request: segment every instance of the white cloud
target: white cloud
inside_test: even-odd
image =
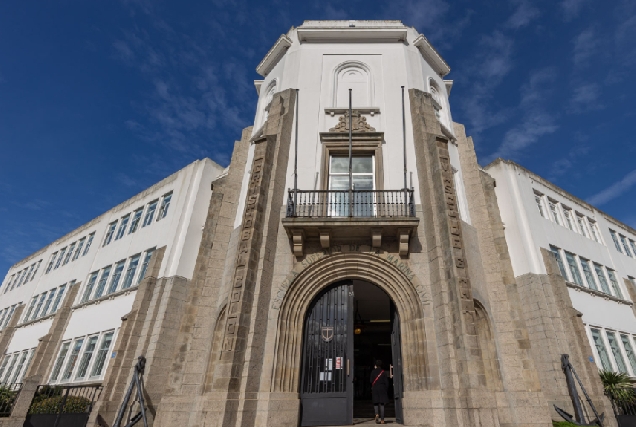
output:
[[[522,0],[520,1],[515,1],[518,5],[514,13],[510,17],[506,23],[506,26],[513,29],[518,29],[527,26],[533,19],[537,18],[540,14],[539,9],[531,5],[529,1]]]
[[[562,0],[561,5],[562,10],[565,21],[569,21],[577,17],[583,6],[588,0]]]
[[[577,114],[602,109],[605,107],[600,100],[601,96],[601,87],[596,83],[586,83],[574,88],[572,97],[571,97],[567,108],[568,112]]]
[[[620,196],[632,188],[636,183],[636,170],[633,170],[618,181],[601,191],[588,198],[587,201],[591,204],[599,206],[604,204]]]
[[[597,53],[600,46],[599,36],[593,28],[588,28],[579,34],[574,40],[573,62],[576,67],[580,67],[589,63],[590,59]]]

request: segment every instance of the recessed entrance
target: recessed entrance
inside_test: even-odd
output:
[[[376,360],[382,360],[386,373],[391,374],[388,403],[385,408],[385,420],[402,423],[401,397],[402,393],[402,370],[399,316],[391,299],[381,288],[369,282],[360,280],[345,280],[328,287],[316,297],[309,308],[304,327],[303,360],[301,379],[301,426],[346,425],[372,420],[374,416],[370,377]]]

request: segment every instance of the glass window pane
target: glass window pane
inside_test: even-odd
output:
[[[60,352],[53,368],[51,376],[50,381],[53,382],[57,380],[67,353],[70,346],[70,342],[64,342],[61,347]]]
[[[10,380],[14,368],[16,363],[19,356],[19,353],[15,353],[12,357],[4,379],[3,380],[4,383],[9,383],[9,378]]]
[[[114,332],[109,332],[104,335],[91,373],[91,377],[93,377],[101,375],[104,367],[106,358],[108,354],[113,338]]]
[[[61,380],[68,380],[71,376],[76,364],[78,356],[84,342],[84,338],[79,338],[81,339],[76,339],[74,343],[63,373]]]
[[[612,371],[612,367],[609,358],[605,345],[600,334],[600,330],[592,328],[591,331],[592,336],[595,347],[602,366],[603,370],[608,371]]]
[[[559,269],[561,274],[565,280],[569,280],[561,257],[559,248],[558,248],[554,246],[550,245],[550,249],[557,262]]]
[[[619,244],[618,237],[615,231],[610,229],[610,233],[612,238],[615,245],[615,247],[618,252],[622,252],[620,242]]]
[[[153,249],[149,249],[144,257],[144,260],[142,264],[139,276],[137,283],[141,282],[145,276],[150,259],[155,250],[154,247]]]
[[[331,176],[330,179],[330,185],[329,189],[332,190],[348,190],[349,188],[349,177],[347,176]]]
[[[373,174],[373,156],[352,156],[352,173],[366,173]]]
[[[48,294],[48,297],[45,304],[41,314],[42,317],[47,315],[47,313],[48,313],[54,298],[56,289],[52,289]]]
[[[122,288],[126,289],[132,286],[134,277],[137,270],[138,265],[140,258],[140,254],[136,254],[138,255],[133,256],[130,261],[127,269]]]
[[[613,270],[608,269],[608,275],[613,289],[615,293],[615,296],[623,300],[623,296],[618,282],[616,278],[615,273]]]
[[[545,218],[546,216],[545,211],[544,213],[544,208],[541,195],[537,194],[535,194],[535,201],[539,210],[541,216]]]
[[[40,308],[41,310],[43,304],[46,297],[46,292],[39,296],[38,303],[33,313],[31,318],[32,320],[37,318],[40,317]]]
[[[117,264],[113,273],[113,274],[107,293],[108,294],[115,292],[118,288],[122,273],[124,269],[125,264],[125,260],[118,262]]]
[[[76,377],[76,379],[84,378],[85,377],[96,346],[97,344],[98,336],[91,336],[88,341],[81,359],[79,365]]]
[[[116,235],[115,240],[117,240],[123,237],[128,225],[130,217],[130,213],[129,215],[124,216],[121,220],[119,228]]]
[[[92,243],[95,233],[93,232],[88,236],[88,240],[82,256],[84,256],[88,253]]]
[[[81,239],[80,239],[74,255],[72,260],[74,261],[74,260],[78,259],[81,253],[83,246],[85,242],[86,238],[85,237]]]
[[[111,271],[111,266],[108,266],[103,269],[95,294],[94,298],[98,298],[101,297],[105,289],[105,287]]]
[[[81,302],[85,302],[89,300],[96,281],[97,280],[98,272],[93,272],[89,277],[88,282],[83,295]]]
[[[603,270],[603,268],[600,264],[594,263],[595,273],[596,271],[597,278],[601,286],[602,291],[608,294],[611,294],[609,288],[605,274]]]
[[[594,290],[598,290],[593,274],[590,267],[589,260],[588,260],[581,258],[581,263],[588,287]]]
[[[67,248],[66,247],[61,249],[54,268],[55,269],[59,268],[60,265],[65,253]]]
[[[632,344],[629,336],[625,334],[621,334],[621,340],[623,344],[626,354],[631,366],[633,375],[636,375],[636,355],[634,352]]]
[[[353,187],[354,190],[373,190],[373,176],[356,175],[352,177]]]
[[[63,284],[63,285],[59,287],[55,301],[53,306],[51,310],[51,313],[55,313],[58,309],[62,299],[66,286],[66,284]]]
[[[157,221],[163,218],[167,215],[169,208],[172,196],[172,192],[164,196],[162,202],[159,214],[158,215]]]
[[[331,158],[330,173],[343,173],[348,174],[349,170],[349,161],[348,157],[332,156]]]
[[[583,286],[583,284],[579,269],[574,254],[567,252],[565,252],[568,264],[573,281],[579,286]]]
[[[13,375],[9,383],[11,384],[16,382],[22,371],[26,361],[29,354],[29,350],[25,350],[20,353],[19,357],[19,361],[17,365]]]
[[[129,234],[134,233],[138,228],[139,224],[143,211],[143,207],[138,209],[134,212],[130,227]]]
[[[149,204],[148,209],[146,213],[142,227],[144,227],[151,224],[155,213],[158,202],[157,199]]]
[[[10,358],[12,357],[9,355],[5,355],[7,356],[4,356],[2,363],[0,366],[0,382],[1,382],[3,377]]]
[[[627,373],[626,365],[621,352],[620,353],[619,345],[616,339],[614,331],[606,331],[610,347],[619,372],[623,373]]]

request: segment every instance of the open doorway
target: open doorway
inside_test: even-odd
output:
[[[393,302],[382,289],[368,282],[359,280],[353,280],[354,300],[354,403],[353,413],[354,424],[360,423],[374,419],[374,409],[372,400],[370,375],[377,360],[382,360],[382,367],[390,378],[389,395],[389,403],[385,405],[385,419],[387,423],[396,423],[395,391],[394,376],[392,376],[396,364],[393,359],[395,350],[392,344],[392,335],[396,326],[397,316]]]

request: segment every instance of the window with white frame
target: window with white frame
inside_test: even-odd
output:
[[[623,300],[623,297],[621,289],[616,277],[615,272],[615,271],[608,268],[607,271],[610,282],[614,291],[614,295],[619,298]]]
[[[340,155],[330,155],[328,190],[339,190],[342,192],[334,192],[330,194],[329,207],[329,215],[338,217],[349,216],[350,203],[348,202],[349,194],[343,190],[349,190],[349,157]],[[357,154],[352,156],[351,162],[352,166],[351,183],[353,190],[375,190],[375,155],[363,155]],[[354,211],[353,216],[373,216],[373,192],[354,193],[353,207]]]
[[[150,259],[155,250],[155,248],[154,248],[147,250],[143,260],[142,264],[138,278],[137,283],[141,282],[145,276]]]
[[[87,280],[85,289],[81,301],[82,303],[88,301],[91,295],[96,282],[97,281],[98,273],[97,271],[90,273],[88,280]]]
[[[569,268],[573,282],[580,286],[583,286],[583,283],[579,269],[578,264],[576,260],[575,255],[569,252],[565,251],[566,258]]]
[[[632,255],[633,253],[635,258],[636,256],[636,242],[634,240],[630,239],[629,238],[630,246],[632,251]]]
[[[559,211],[557,202],[553,200],[548,198],[548,203],[552,218],[553,221],[560,225],[563,225]]]
[[[544,206],[543,200],[543,196],[542,194],[535,191],[534,195],[535,199],[540,215],[545,218],[548,218],[547,213]]]
[[[74,249],[76,245],[76,242],[72,242],[70,246],[69,245],[68,250],[66,253],[65,260],[64,258],[63,265],[64,265],[68,264],[71,259]]]
[[[604,271],[603,267],[599,264],[598,263],[594,263],[594,267],[598,281],[600,284],[602,291],[609,295],[611,295],[611,294],[606,277]]]
[[[623,346],[626,355],[631,367],[633,375],[636,376],[636,355],[634,351],[631,338],[627,334],[621,333],[620,336]]]
[[[102,272],[96,289],[95,294],[93,298],[96,299],[102,296],[104,292],[108,279],[110,276],[110,274],[112,266],[110,265],[102,269]]]
[[[599,360],[603,370],[609,371],[613,370],[605,344],[605,343],[602,337],[600,329],[594,328],[590,328],[592,338],[596,351]]]
[[[68,284],[62,284],[58,289],[56,297],[52,309],[51,307],[51,312],[53,313],[57,312],[65,292],[67,285]],[[70,284],[71,285],[76,281],[71,281]]]
[[[128,214],[123,217],[122,218],[120,222],[119,228],[115,237],[115,241],[123,237],[127,228],[130,218],[130,214]]]
[[[153,200],[155,201],[150,202],[147,209],[142,226],[143,227],[145,227],[151,224],[153,220],[156,209],[157,208],[158,200]]]
[[[602,243],[602,240],[598,226],[596,222],[591,220],[588,217],[588,222],[590,225],[590,229],[594,240],[599,243]]]
[[[582,268],[587,285],[590,289],[597,290],[598,290],[598,288],[596,284],[595,279],[590,266],[590,261],[584,258],[580,257],[580,260]]]
[[[88,253],[95,235],[95,231],[88,236],[88,240],[82,256],[84,256]]]
[[[605,330],[608,340],[609,345],[614,358],[615,363],[617,368],[620,373],[628,373],[624,358],[619,347],[619,343],[618,342],[614,331]]]
[[[570,230],[575,231],[576,231],[575,224],[574,226],[574,221],[572,211],[571,209],[564,207],[563,206],[563,211],[566,225]]]
[[[619,233],[619,237],[623,247],[624,251],[625,254],[631,257],[633,256],[629,246],[628,240],[624,235],[620,234]]]
[[[565,280],[568,280],[568,276],[564,265],[561,257],[560,250],[557,246],[550,245],[550,249],[556,261],[559,268],[561,274]]]
[[[49,383],[63,383],[78,382],[98,379],[104,375],[107,360],[107,356],[112,346],[114,334],[113,330],[103,332],[75,338],[64,342],[61,347],[55,362],[49,381]]]
[[[112,221],[108,226],[105,236],[104,241],[102,246],[105,246],[111,243],[117,225],[117,221]]]
[[[127,268],[122,287],[124,290],[132,286],[139,262],[141,254],[135,254],[130,260],[128,264],[128,268]]]
[[[108,288],[107,293],[108,294],[114,293],[118,289],[122,274],[125,266],[126,260],[123,260],[118,262],[115,266],[111,280]]]
[[[9,384],[16,365],[18,359],[20,355],[19,352],[18,352],[8,355],[9,359],[9,360],[6,371],[4,374],[4,376],[0,381],[3,384]]]
[[[620,244],[617,234],[614,230],[610,229],[610,234],[614,243],[615,247],[617,251],[622,253],[621,245]]]
[[[80,255],[86,239],[85,237],[84,237],[79,240],[79,241],[76,249],[72,259],[74,261],[78,259]]]
[[[129,232],[129,234],[134,233],[139,227],[139,223],[143,213],[144,208],[142,207],[134,211]]]
[[[172,196],[172,192],[171,192],[164,195],[162,201],[160,209],[157,217],[157,221],[158,221],[166,217],[167,214],[169,209]]]
[[[4,328],[8,325],[11,320],[17,306],[17,304],[11,306],[6,317],[2,326],[2,328]]]
[[[56,256],[57,256],[57,252],[54,252],[51,256],[49,263],[47,266],[45,273],[49,273],[51,270],[54,264]]]
[[[64,257],[64,255],[67,249],[67,247],[65,247],[60,250],[60,251],[57,259],[55,265],[54,269],[55,269],[59,268]]]

